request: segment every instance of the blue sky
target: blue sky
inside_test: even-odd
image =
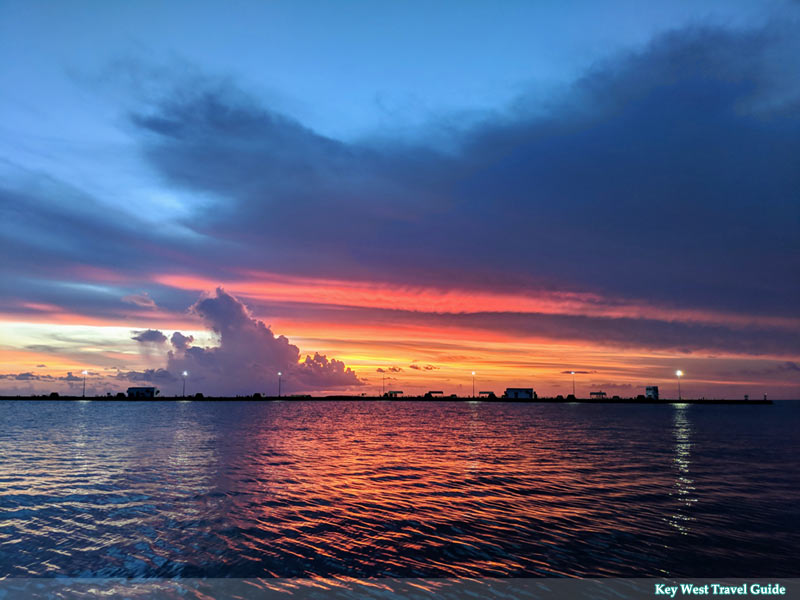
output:
[[[644,45],[658,33],[692,24],[713,24],[736,28],[757,26],[764,21],[796,13],[790,2],[728,2],[511,2],[374,2],[90,2],[3,2],[0,28],[1,76],[15,85],[3,87],[3,124],[12,130],[53,135],[53,125],[66,138],[116,140],[115,109],[120,95],[132,92],[113,76],[115,61],[135,60],[156,67],[180,66],[182,61],[210,73],[235,77],[280,112],[288,113],[325,135],[346,138],[401,124],[426,122],[441,112],[503,110],[522,92],[532,90],[545,96],[555,86],[567,84],[597,60]],[[95,94],[85,88],[95,77],[108,87]],[[58,98],[58,110],[47,100]]]

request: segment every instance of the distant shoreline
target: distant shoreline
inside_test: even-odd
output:
[[[774,400],[754,399],[685,399],[681,400],[669,399],[660,400],[628,398],[580,399],[539,398],[528,399],[473,397],[427,397],[419,396],[395,397],[337,395],[333,396],[268,396],[256,397],[250,396],[220,397],[202,396],[141,398],[135,398],[108,396],[86,397],[74,396],[0,396],[0,400],[41,401],[91,401],[114,402],[170,402],[185,401],[208,402],[220,401],[263,402],[326,401],[416,402],[459,402],[549,404],[615,404],[658,405],[681,404],[726,405],[772,405]]]

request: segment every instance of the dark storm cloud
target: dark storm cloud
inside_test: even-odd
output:
[[[167,337],[159,330],[148,329],[148,330],[137,332],[137,335],[132,336],[132,339],[144,344],[162,344],[167,341]]]
[[[130,117],[141,133],[145,156],[172,184],[218,196],[218,206],[191,222],[198,231],[244,242],[263,251],[243,257],[241,263],[276,271],[383,279],[426,284],[588,290],[669,304],[793,315],[800,300],[800,126],[797,73],[800,68],[798,42],[788,27],[776,25],[745,33],[695,27],[662,36],[643,50],[600,62],[545,107],[522,95],[511,111],[454,132],[450,152],[390,142],[343,143],[323,137],[246,97],[225,83],[179,93]]]

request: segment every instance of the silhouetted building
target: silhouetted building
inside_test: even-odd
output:
[[[479,391],[479,397],[483,397],[492,399],[496,398],[496,394],[492,391]]]
[[[645,395],[647,399],[659,400],[659,391],[658,386],[647,386]]]
[[[504,395],[505,398],[518,399],[534,399],[535,395],[533,388],[506,388]]]
[[[424,396],[426,398],[440,397],[443,396],[443,391],[436,391],[432,390],[425,393]]]
[[[593,399],[603,399],[607,398],[607,394],[603,391],[598,391],[594,392],[590,392],[590,398]]]
[[[128,387],[127,392],[128,398],[154,398],[158,392],[155,387]]]
[[[394,398],[398,397],[403,394],[403,391],[393,390],[395,391],[389,390],[385,395],[385,397]]]

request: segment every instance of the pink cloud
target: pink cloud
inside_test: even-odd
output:
[[[126,295],[122,299],[122,301],[131,304],[141,307],[146,308],[156,308],[157,306],[153,299],[145,292],[141,294]]]

